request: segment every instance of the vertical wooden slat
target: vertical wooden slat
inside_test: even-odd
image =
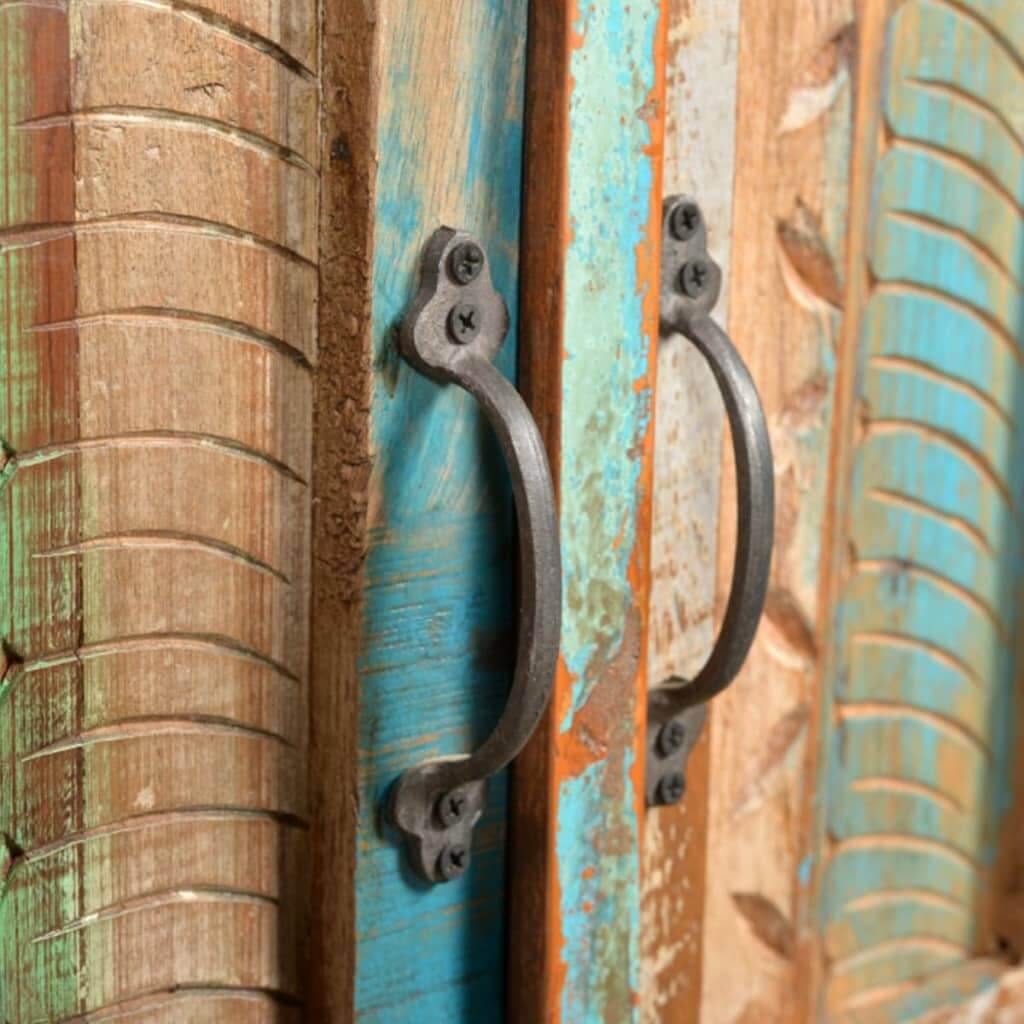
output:
[[[312,825],[312,889],[332,896],[312,901],[310,952],[310,1017],[325,1022],[349,1021],[353,1015],[356,962],[355,877],[359,791],[355,768],[358,739],[358,659],[363,615],[362,586],[367,547],[366,524],[371,466],[370,419],[372,384],[372,257],[376,169],[376,118],[380,83],[377,71],[377,20],[371,4],[323,3],[321,160],[319,354],[315,407],[310,770]]]
[[[11,456],[3,475],[3,637],[13,663],[2,688],[2,821],[9,857],[3,894],[2,1000],[6,1021],[56,1020],[97,1013],[133,1020],[294,1020],[305,995],[301,975],[305,906],[307,604],[311,394],[315,357],[317,142],[314,4],[303,0],[286,17],[268,0],[236,22],[230,5],[66,4],[0,7],[7,59],[33,54],[4,85],[5,280],[22,284],[5,292],[3,444]]]
[[[651,573],[650,684],[655,686],[673,675],[691,679],[707,659],[714,639],[723,404],[707,364],[693,345],[679,337],[659,342]],[[688,193],[699,201],[708,225],[710,250],[730,283],[739,2],[676,0],[670,4],[666,112],[665,194]],[[687,763],[687,794],[682,804],[647,813],[644,828],[642,930],[643,971],[641,988],[644,1021],[696,1024],[699,1019],[708,799],[708,730]],[[728,325],[728,288],[715,309],[716,320]]]
[[[729,330],[758,384],[768,415],[776,466],[776,546],[765,617],[747,665],[733,687],[715,703],[711,715],[710,791],[703,971],[702,1020],[711,1024],[807,1019],[794,1009],[802,978],[794,953],[797,936],[797,893],[808,875],[802,857],[800,814],[815,781],[804,765],[820,667],[822,626],[818,611],[823,558],[821,533],[827,500],[836,346],[841,322],[852,90],[851,52],[856,42],[853,4],[845,0],[790,0],[773,4],[743,2],[740,14],[732,258],[729,279]],[[725,593],[731,571],[735,533],[735,480],[728,463],[722,475],[721,593]]]
[[[403,771],[426,759],[467,753],[482,741],[505,702],[514,655],[514,524],[508,473],[481,408],[456,387],[440,388],[401,361],[394,331],[417,287],[422,247],[443,223],[474,232],[487,248],[496,284],[514,308],[518,284],[523,79],[525,67],[526,7],[524,0],[414,4],[383,0],[374,4],[326,4],[325,157],[331,161],[323,211],[324,299],[322,318],[325,371],[318,396],[316,651],[314,706],[317,878],[327,894],[335,885],[349,889],[337,901],[325,899],[315,937],[320,963],[315,1001],[325,1021],[499,1020],[504,982],[505,778],[490,785],[486,815],[475,831],[472,866],[460,880],[430,887],[413,875],[397,835],[382,822],[381,809],[389,788]],[[497,363],[504,374],[514,376],[517,344],[515,324]],[[341,917],[354,907],[352,947],[332,940],[350,935]]]
[[[510,961],[511,1019],[620,1021],[638,1018],[640,961],[639,882],[643,787],[654,368],[657,321],[665,21],[660,2],[580,7],[573,4],[533,5],[531,19],[523,323],[524,388],[545,434],[558,479],[564,570],[563,643],[555,694],[546,726],[517,772]]]

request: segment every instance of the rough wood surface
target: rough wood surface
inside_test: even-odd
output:
[[[719,491],[724,410],[714,379],[700,353],[682,337],[659,341],[651,568],[649,675],[652,687],[673,675],[691,679],[707,659],[713,642],[717,573]],[[730,281],[739,0],[674,0],[669,4],[666,114],[665,195],[683,192],[698,198],[708,224],[710,252]],[[643,852],[641,995],[644,1021],[694,1024],[699,1019],[708,795],[707,730],[687,765],[687,796],[680,806],[659,808],[645,816]],[[727,289],[715,311],[719,323],[728,324]]]
[[[429,381],[400,359],[394,331],[417,287],[423,246],[439,225],[475,232],[487,250],[496,285],[514,308],[518,287],[522,120],[527,14],[525,0],[466,0],[436,5],[383,0],[370,5],[348,4],[349,20],[332,11],[327,48],[341,44],[343,57],[330,73],[327,144],[341,182],[325,208],[325,282],[328,250],[340,258],[325,312],[339,371],[356,375],[349,382],[324,382],[320,404],[321,486],[336,488],[318,514],[318,563],[327,600],[353,604],[318,668],[317,687],[333,720],[320,725],[322,759],[335,765],[335,790],[324,780],[321,807],[336,838],[355,814],[355,941],[354,1005],[344,1006],[340,987],[332,994],[329,1021],[500,1020],[504,995],[506,779],[498,778],[489,786],[487,813],[476,829],[470,869],[456,882],[428,887],[412,874],[397,836],[382,824],[381,806],[398,775],[424,760],[467,753],[481,742],[505,704],[514,654],[515,537],[509,476],[483,411],[467,393]],[[352,714],[358,696],[357,740],[344,753],[357,768],[357,792],[337,783],[345,774],[326,744],[346,729],[340,717]],[[517,340],[514,326],[496,363],[504,374],[515,376]],[[364,552],[363,572],[347,595],[327,577],[336,564],[351,584]],[[360,415],[370,412],[369,466]],[[320,628],[330,634],[333,613],[325,606]],[[335,877],[329,859],[320,868],[324,881]],[[348,464],[343,484],[330,480]],[[370,91],[361,83],[370,66]],[[359,493],[346,499],[349,481]]]
[[[1000,830],[1013,801],[1016,661],[1021,567],[1021,355],[1022,119],[1013,98],[1024,88],[1024,25],[1014,4],[911,0],[871,8],[871,50],[864,51],[855,192],[859,243],[852,248],[836,451],[830,656],[822,690],[822,810],[810,855],[815,875],[813,918],[822,925],[821,982],[809,1004],[832,1020],[870,1024],[903,1021],[961,1000],[998,980],[1014,944],[991,911]]]
[[[664,10],[658,0],[580,8],[571,2],[532,6],[530,56],[523,324],[524,388],[556,464],[564,572],[563,639],[559,672],[548,723],[517,767],[510,977],[511,1020],[622,1022],[639,1018],[640,943],[639,884],[643,789],[654,373],[656,352],[663,118]]]
[[[0,434],[7,460],[1,477],[1,631],[8,665],[0,695],[0,823],[7,847],[0,925],[0,997],[5,1021],[93,1019],[292,1020],[305,996],[301,975],[305,909],[309,499],[312,365],[315,359],[317,87],[304,66],[315,62],[314,4],[248,3],[241,23],[231,5],[71,3],[1,5],[0,32],[6,62],[2,114],[3,389]]]
[[[358,679],[356,665],[362,627],[362,586],[367,545],[372,377],[372,254],[376,191],[376,122],[379,87],[376,44],[378,24],[370,4],[332,3],[323,5],[322,122],[321,145],[319,354],[315,396],[310,773],[312,890],[332,897],[313,901],[311,916],[309,1018],[329,1024],[351,1020],[355,996],[355,872],[357,807]]]
[[[797,941],[796,898],[802,874],[799,818],[808,785],[804,762],[820,659],[818,602],[821,570],[821,533],[827,493],[831,408],[845,241],[854,9],[850,0],[787,0],[769,5],[748,0],[741,5],[733,221],[735,227],[730,272],[730,334],[750,367],[765,403],[775,456],[777,507],[776,550],[765,616],[749,662],[734,686],[715,703],[711,718],[710,789],[704,941],[702,1020],[708,1024],[812,1019],[793,1012],[801,980],[793,956]],[[722,472],[721,595],[726,594],[734,549],[735,483],[730,459]]]

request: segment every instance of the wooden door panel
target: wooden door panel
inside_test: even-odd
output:
[[[525,2],[335,5],[327,11],[327,158],[332,169],[322,210],[325,284],[320,326],[324,366],[316,406],[324,437],[317,457],[316,636],[314,737],[317,784],[317,886],[349,889],[317,912],[314,1004],[324,1019],[373,1021],[501,1019],[504,990],[506,779],[491,783],[484,820],[477,826],[470,870],[454,883],[428,886],[413,873],[398,833],[382,822],[382,807],[397,776],[425,760],[468,753],[481,744],[503,708],[516,654],[514,521],[508,473],[483,412],[466,392],[427,380],[400,358],[395,330],[418,285],[423,246],[439,226],[472,231],[488,252],[496,286],[514,311],[517,296],[526,28]],[[496,364],[505,375],[515,378],[517,332],[515,322]]]

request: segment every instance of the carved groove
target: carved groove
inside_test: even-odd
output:
[[[150,107],[103,106],[76,110],[69,114],[53,114],[21,122],[16,127],[23,131],[42,130],[54,126],[84,123],[158,123],[210,130],[266,155],[292,165],[308,174],[316,175],[317,171],[301,154],[265,136],[218,119],[165,108]]]
[[[938,975],[971,964],[982,881],[988,877],[988,843],[1009,800],[995,789],[1012,776],[1002,724],[1012,713],[1004,703],[1014,678],[1013,635],[1020,616],[1017,595],[1022,568],[1021,383],[1006,378],[1008,370],[1024,378],[1020,337],[1024,267],[1015,263],[1016,240],[1024,236],[1024,204],[1010,183],[1024,165],[1024,135],[1002,110],[996,83],[1022,79],[1024,34],[1016,41],[967,0],[910,0],[893,8],[885,49],[884,141],[877,155],[870,232],[874,245],[857,380],[864,415],[851,460],[857,469],[846,518],[848,537],[869,514],[872,525],[870,558],[851,554],[840,602],[835,714],[829,743],[839,766],[829,777],[827,797],[833,842],[826,857],[827,928],[842,939],[843,956],[827,965],[828,1018],[867,1024],[902,1024],[911,992],[918,1013],[953,997]],[[891,574],[895,583],[885,598],[900,628],[881,630],[865,581]],[[928,565],[917,564],[929,520],[958,531],[968,543],[928,552]],[[940,914],[927,915],[914,906],[963,915],[970,942],[952,942],[960,933]],[[910,473],[927,444],[929,486],[897,474]],[[939,343],[931,355],[921,332],[935,325]],[[947,669],[971,685],[954,692]],[[910,665],[919,678],[892,683]],[[912,695],[913,705],[891,702],[899,693]],[[874,647],[871,658],[853,654],[864,644]],[[969,326],[971,349],[956,347]],[[853,915],[872,915],[859,932]],[[975,360],[959,374],[957,359]],[[910,262],[922,246],[929,257]],[[899,657],[901,647],[923,657]]]

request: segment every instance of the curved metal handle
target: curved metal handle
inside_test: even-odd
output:
[[[773,547],[774,525],[774,467],[766,419],[754,381],[728,336],[709,316],[721,289],[721,269],[707,255],[705,223],[699,207],[689,196],[675,196],[664,203],[660,314],[663,333],[682,333],[697,346],[709,364],[724,401],[730,426],[738,480],[738,534],[731,589],[720,634],[708,660],[692,682],[674,677],[650,692],[648,710],[647,800],[650,805],[677,803],[685,790],[684,764],[703,726],[706,703],[732,683],[749,653],[765,604]]]
[[[391,790],[387,812],[392,823],[403,833],[413,866],[429,882],[451,881],[468,867],[471,833],[484,808],[487,779],[507,766],[527,743],[542,717],[553,688],[561,625],[561,566],[557,516],[551,474],[541,436],[521,396],[492,363],[508,332],[509,318],[505,302],[493,286],[487,259],[482,247],[466,233],[442,227],[432,236],[423,256],[420,291],[407,312],[400,333],[401,352],[416,369],[440,383],[456,383],[479,401],[494,429],[511,472],[519,533],[519,628],[515,672],[508,700],[500,721],[485,742],[471,756],[426,762],[406,771]]]

